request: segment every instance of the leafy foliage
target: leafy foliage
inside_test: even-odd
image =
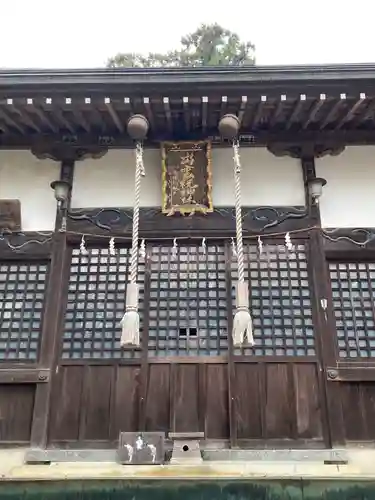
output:
[[[238,66],[255,63],[255,56],[254,58],[255,46],[250,42],[245,42],[241,41],[238,35],[216,24],[208,25],[202,24],[196,31],[181,38],[181,48],[177,50],[167,52],[166,54],[154,53],[149,53],[146,55],[135,53],[120,53],[108,60],[107,67],[184,67],[188,66],[192,67],[207,66]]]

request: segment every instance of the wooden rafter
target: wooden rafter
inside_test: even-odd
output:
[[[16,114],[17,114],[22,125],[24,124],[35,131],[39,133],[42,133],[42,129],[35,123],[25,109],[22,110],[15,106],[13,102],[13,99],[8,99],[7,102],[7,107],[11,110]]]
[[[240,109],[238,114],[238,118],[241,124],[242,124],[243,119],[246,111],[247,105],[247,96],[242,96],[241,98],[241,102]]]
[[[202,99],[202,131],[205,133],[207,129],[207,125],[208,109],[208,98],[207,96],[203,96]]]
[[[125,129],[123,124],[120,119],[114,107],[111,102],[111,99],[107,96],[104,101],[109,114],[111,117],[113,122],[117,128],[120,133],[124,133]]]
[[[226,96],[222,96],[221,99],[221,107],[220,112],[221,116],[225,115],[226,114],[227,106],[228,97]]]
[[[169,132],[172,132],[173,128],[172,114],[171,112],[169,98],[167,97],[163,97],[163,103],[165,115],[166,117],[167,125]]]
[[[55,105],[53,109],[53,111],[59,121],[62,125],[64,127],[68,130],[73,134],[75,134],[75,129],[73,125],[70,122],[64,115],[62,110],[57,106]]]
[[[270,129],[271,128],[273,128],[277,122],[279,118],[282,113],[283,108],[283,104],[286,100],[286,95],[281,95],[280,99],[277,104],[274,112],[269,122]]]
[[[252,129],[256,129],[256,128],[258,125],[261,118],[264,107],[265,104],[267,100],[267,96],[261,96],[261,99],[257,106],[253,119],[250,125],[251,130]]]
[[[86,119],[82,111],[77,109],[78,110],[73,111],[73,115],[77,120],[81,127],[88,132],[90,132],[91,128],[89,123]]]
[[[355,128],[356,127],[367,120],[370,117],[374,115],[375,111],[375,99],[371,99],[373,100],[369,100],[368,104],[362,111],[362,112],[357,115],[357,117],[352,120],[351,124],[351,128]]]
[[[184,116],[185,128],[188,133],[190,130],[190,116],[189,103],[189,99],[186,95],[184,98],[183,96],[183,104]]]
[[[348,111],[342,118],[338,123],[335,128],[335,130],[337,130],[341,128],[344,124],[352,119],[355,115],[355,114],[358,110],[364,103],[366,99],[366,95],[361,93],[360,98],[360,99],[356,101]]]
[[[346,101],[346,95],[341,93],[340,100],[335,102],[331,108],[331,109],[327,114],[320,126],[321,131],[322,130],[333,121],[338,112],[343,105]]]
[[[302,129],[304,129],[305,130],[314,119],[324,104],[326,100],[326,95],[324,94],[320,94],[320,98],[314,103],[307,117],[302,125]]]
[[[0,118],[2,118],[4,122],[10,126],[11,127],[19,131],[22,135],[26,135],[26,130],[24,126],[18,123],[11,117],[8,114],[4,109],[0,109]]]
[[[28,100],[27,98],[27,109],[31,111],[38,116],[43,123],[54,133],[58,133],[58,127],[55,126],[46,114],[43,109],[42,109],[37,105],[34,104],[33,99],[29,98]]]
[[[155,122],[154,115],[149,97],[144,97],[143,99],[143,103],[146,111],[146,115],[150,125],[153,130],[155,127]]]
[[[306,101],[306,96],[305,94],[301,94],[296,102],[296,103],[293,108],[292,112],[289,117],[285,128],[287,130],[289,130],[292,125],[295,121],[297,121],[299,115]]]

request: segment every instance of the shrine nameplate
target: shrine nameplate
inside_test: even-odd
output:
[[[19,200],[7,200],[0,200],[0,230],[21,231],[21,205]]]
[[[197,142],[167,142],[162,144],[162,210],[164,214],[172,215],[176,213],[185,214],[192,214],[196,212],[205,213],[213,212],[212,195],[211,145],[210,141],[199,141]]]

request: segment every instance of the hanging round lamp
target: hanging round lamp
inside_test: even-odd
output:
[[[149,128],[149,123],[146,117],[140,114],[135,114],[129,118],[127,125],[127,131],[131,138],[138,141],[143,140],[146,138]]]

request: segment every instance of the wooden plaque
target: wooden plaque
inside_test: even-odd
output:
[[[162,209],[163,213],[170,215],[177,213],[184,215],[197,212],[204,213],[213,212],[212,195],[211,147],[210,141],[199,141],[197,142],[167,142],[162,144]]]
[[[21,231],[21,205],[19,200],[0,200],[0,230]]]

